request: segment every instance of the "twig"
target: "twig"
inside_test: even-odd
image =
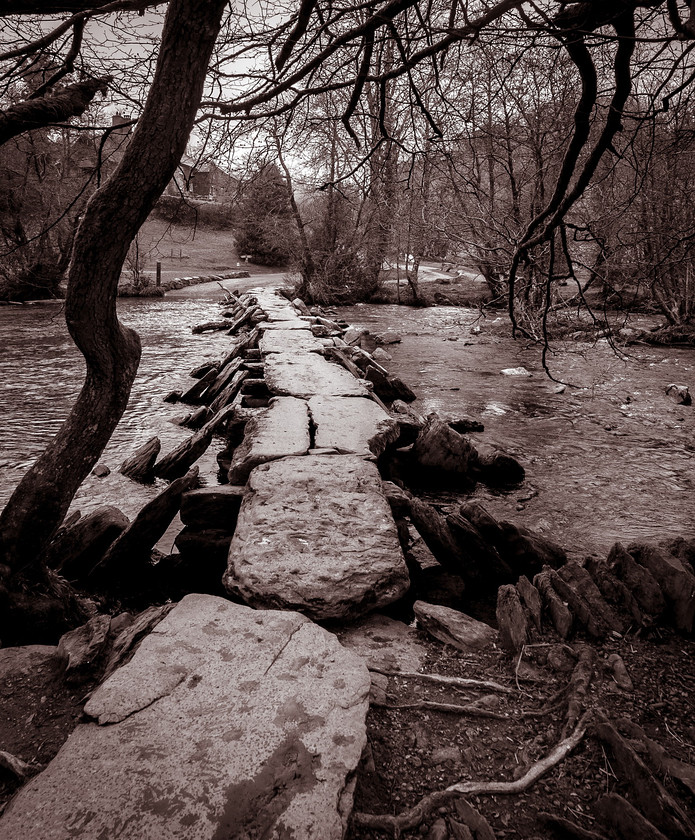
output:
[[[398,837],[401,831],[415,828],[421,824],[432,811],[458,796],[515,794],[523,792],[542,776],[559,763],[577,746],[585,735],[589,713],[584,713],[571,735],[559,742],[544,758],[530,766],[526,773],[517,780],[504,782],[488,781],[467,781],[457,783],[443,790],[427,795],[411,809],[396,816],[359,813],[353,813],[352,820],[357,826],[393,832],[394,837]]]

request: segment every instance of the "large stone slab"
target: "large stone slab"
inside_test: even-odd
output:
[[[276,397],[271,402],[268,409],[248,421],[242,443],[235,449],[228,474],[230,484],[244,485],[251,471],[260,464],[290,455],[305,455],[310,447],[309,415],[306,401],[292,397]]]
[[[228,569],[223,582],[229,591],[253,606],[297,609],[315,620],[356,618],[396,600],[407,591],[409,580],[390,508],[383,494],[378,470],[373,464],[353,455],[309,455],[282,459],[258,467],[251,474],[230,549]]]
[[[265,359],[264,373],[266,382],[272,393],[279,395],[286,395],[307,398],[317,395],[330,396],[368,396],[368,391],[364,384],[339,365],[329,362],[317,353],[276,353],[268,355]]]
[[[323,352],[325,345],[307,329],[285,329],[279,328],[264,330],[258,344],[260,351],[263,356],[270,353]]]
[[[224,838],[291,838],[295,840],[340,840],[352,805],[353,775],[366,740],[365,720],[370,679],[363,661],[340,646],[335,637],[296,613],[258,612],[213,596],[188,595],[143,642],[131,662],[119,669],[96,691],[84,710],[97,721],[78,726],[48,768],[23,788],[0,820],[0,836],[17,840],[100,840],[107,837],[134,840],[220,840]]]
[[[376,402],[367,398],[316,396],[309,399],[309,409],[315,428],[315,447],[320,448],[334,448],[342,454],[353,453],[361,455],[380,455],[388,445],[395,442],[399,438],[400,430],[398,422],[384,411]]]

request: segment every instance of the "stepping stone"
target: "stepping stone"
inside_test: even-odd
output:
[[[245,484],[251,471],[260,464],[290,455],[305,455],[311,447],[308,406],[306,401],[290,397],[277,397],[272,400],[268,409],[248,421],[242,443],[235,449],[228,475],[230,484],[237,485]]]
[[[315,353],[273,353],[265,358],[265,379],[269,389],[275,394],[309,398],[315,395],[332,396],[368,396],[368,391],[365,385],[342,367],[329,361]]]
[[[325,345],[307,329],[302,330],[298,329],[270,329],[264,330],[259,341],[259,347],[262,357],[272,353],[290,353],[323,352]]]
[[[0,837],[16,840],[100,840],[119,837],[131,840],[214,840],[218,838],[293,838],[297,840],[341,840],[352,805],[355,773],[365,741],[370,676],[361,658],[341,647],[335,637],[297,613],[259,612],[213,596],[189,595],[147,636],[133,658],[96,690],[84,710],[95,721],[79,725],[46,770],[25,785],[0,819]]]
[[[297,609],[315,620],[357,618],[399,599],[408,589],[409,579],[389,505],[382,492],[380,475],[374,464],[354,455],[309,455],[302,457],[289,457],[262,465],[251,473],[230,550],[228,567],[223,583],[229,592],[252,606]]]
[[[388,445],[394,443],[400,435],[400,427],[397,421],[385,412],[376,402],[367,398],[316,396],[309,399],[309,408],[312,421],[315,427],[315,448],[335,448],[340,454],[380,455]]]

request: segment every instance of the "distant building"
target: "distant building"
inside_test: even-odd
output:
[[[186,195],[201,199],[221,200],[232,197],[235,193],[237,188],[237,181],[212,162],[208,162],[197,160],[187,154],[184,154],[173,178],[167,186],[165,193],[171,195]]]
[[[72,170],[88,175],[98,169],[102,181],[112,173],[120,162],[131,136],[133,128],[130,118],[115,113],[112,117],[112,128],[105,136],[82,131],[71,144],[68,165]],[[181,195],[200,199],[217,200],[232,199],[238,186],[238,182],[213,162],[197,160],[188,154],[184,154],[174,176],[165,189],[165,194],[177,196]]]

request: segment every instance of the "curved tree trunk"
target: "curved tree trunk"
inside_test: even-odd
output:
[[[130,144],[113,176],[91,197],[76,236],[68,277],[66,320],[71,335],[87,362],[87,372],[83,388],[65,424],[17,487],[0,518],[0,611],[13,605],[13,594],[28,582],[50,593],[54,588],[40,560],[44,550],[66,512],[75,493],[100,456],[125,409],[140,358],[140,340],[135,332],[119,323],[116,311],[117,281],[130,244],[175,170],[184,151],[201,98],[208,63],[220,26],[225,0],[171,0],[165,21],[157,65],[148,99]]]

